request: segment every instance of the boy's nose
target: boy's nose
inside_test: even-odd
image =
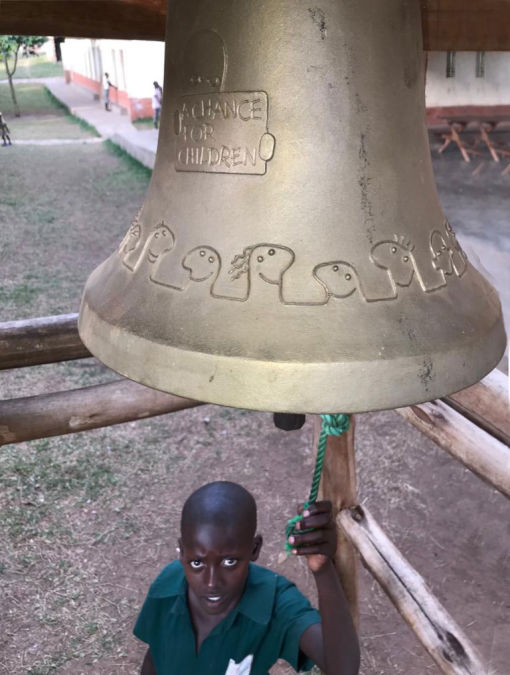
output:
[[[213,590],[216,586],[218,578],[218,571],[214,566],[210,566],[207,571],[207,577],[206,579],[207,587]]]

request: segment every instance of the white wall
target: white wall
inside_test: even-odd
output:
[[[163,85],[164,71],[164,54],[165,46],[164,42],[134,41],[124,41],[125,45],[123,49],[124,55],[124,63],[127,82],[127,89],[130,97],[137,98],[151,98],[154,91],[153,82],[157,80],[162,87]]]
[[[485,52],[485,76],[480,78],[476,78],[476,52],[455,52],[455,77],[446,78],[446,52],[429,52],[428,57],[426,89],[426,103],[428,107],[434,107],[464,105],[510,105],[510,52]]]
[[[157,80],[162,86],[164,67],[164,42],[117,40],[67,39],[62,46],[64,69],[76,72],[96,81],[100,81],[103,87],[103,76],[105,72],[109,73],[110,81],[120,89],[128,92],[129,98],[151,98],[154,90],[153,81]]]

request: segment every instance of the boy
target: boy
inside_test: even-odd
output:
[[[152,99],[153,117],[153,124],[155,129],[158,129],[162,103],[163,90],[157,81],[153,81],[154,91]]]
[[[111,111],[110,88],[118,89],[117,86],[112,83],[109,79],[109,73],[105,71],[104,76],[104,95],[105,111]]]
[[[298,671],[310,669],[315,662],[327,675],[357,675],[359,668],[359,645],[346,601],[332,562],[336,546],[336,533],[329,502],[317,502],[303,511],[304,519],[296,525],[298,530],[315,529],[289,538],[293,554],[306,556],[317,586],[320,615],[291,582],[269,570],[253,564],[259,556],[263,538],[257,533],[256,504],[251,494],[238,484],[227,482],[215,482],[204,486],[187,498],[181,517],[180,559],[167,566],[152,585],[135,625],[134,634],[149,645],[140,675],[266,675],[278,658],[283,658]]]
[[[3,143],[3,146],[12,145],[10,137],[10,131],[6,122],[4,121],[2,113],[0,111],[0,131]]]

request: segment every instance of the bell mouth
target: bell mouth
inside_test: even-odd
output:
[[[187,398],[226,406],[264,411],[302,413],[355,413],[397,408],[435,399],[455,392],[474,384],[497,365],[505,349],[506,339],[501,320],[497,321],[483,336],[457,343],[450,349],[422,354],[403,355],[392,359],[354,360],[339,362],[315,362],[271,361],[241,356],[230,356],[193,351],[157,342],[101,319],[84,298],[80,312],[79,325],[80,336],[87,348],[109,367],[120,374],[147,386]]]

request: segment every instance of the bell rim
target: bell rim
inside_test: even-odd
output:
[[[92,354],[108,367],[123,376],[151,388],[185,398],[229,407],[269,412],[306,413],[357,413],[400,408],[433,400],[449,395],[475,384],[500,362],[506,347],[506,336],[501,314],[486,333],[456,346],[450,350],[403,356],[391,360],[395,375],[388,377],[388,363],[384,360],[337,362],[321,362],[267,361],[245,357],[210,354],[157,343],[105,321],[83,300],[80,311],[78,328],[81,339]],[[432,364],[436,377],[430,380],[424,362]],[[355,395],[349,384],[355,377],[357,385]],[[133,359],[125,358],[132,353]],[[130,360],[131,367],[125,367]]]

